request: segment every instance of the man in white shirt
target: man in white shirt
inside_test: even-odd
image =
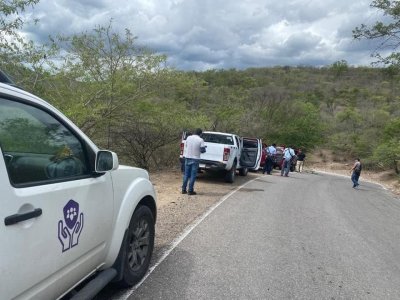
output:
[[[182,194],[195,195],[194,186],[199,165],[200,154],[205,152],[205,147],[204,140],[199,136],[203,133],[201,129],[196,129],[194,134],[190,136],[186,139],[185,150],[186,148],[185,157],[185,170],[183,178]],[[189,189],[187,192],[187,185],[189,181]]]
[[[290,170],[291,162],[291,161],[295,154],[294,150],[290,147],[286,147],[288,148],[285,148],[283,158],[284,160],[283,165],[281,171],[281,176],[289,177],[288,176]]]

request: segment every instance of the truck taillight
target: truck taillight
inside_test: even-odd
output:
[[[184,144],[183,141],[180,145],[180,155],[183,155],[184,148]]]
[[[230,152],[230,148],[224,148],[223,159],[223,161],[227,161],[229,160]]]

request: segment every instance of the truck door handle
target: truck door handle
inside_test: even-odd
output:
[[[11,215],[6,217],[4,220],[5,225],[7,226],[15,224],[29,219],[39,217],[41,214],[42,216],[42,210],[41,208],[37,208],[32,211],[25,213]]]

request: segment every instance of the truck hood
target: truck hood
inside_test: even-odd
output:
[[[150,181],[148,172],[146,170],[139,168],[122,165],[120,165],[118,169],[110,172],[112,178],[114,194],[115,206],[117,207],[121,207],[121,203],[125,197],[134,191],[136,197],[142,198],[142,196],[151,195],[155,201],[156,199],[156,195],[154,187]],[[136,205],[134,202],[132,205]]]

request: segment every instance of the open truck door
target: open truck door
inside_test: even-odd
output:
[[[246,167],[250,170],[257,171],[260,167],[261,160],[262,154],[262,141],[261,139],[253,138],[247,138],[243,137],[245,138],[241,138],[242,148],[242,150],[240,158],[240,165],[244,167]]]

